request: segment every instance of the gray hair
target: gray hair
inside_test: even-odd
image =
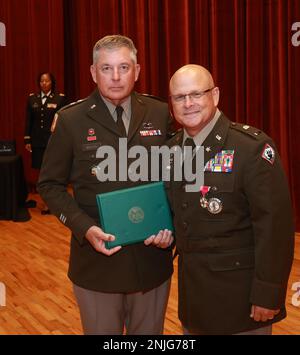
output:
[[[125,36],[121,35],[109,35],[102,38],[98,41],[96,43],[94,46],[93,51],[93,64],[97,63],[99,57],[99,53],[100,49],[109,49],[107,50],[117,49],[123,47],[127,47],[130,51],[130,55],[132,60],[136,65],[137,61],[137,50],[132,40],[129,38]]]

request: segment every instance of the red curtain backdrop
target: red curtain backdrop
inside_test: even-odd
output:
[[[32,182],[35,177],[30,167],[30,155],[23,148],[23,136],[26,100],[29,93],[37,90],[36,78],[39,71],[50,70],[56,75],[58,89],[66,94],[71,101],[87,96],[94,87],[89,71],[92,58],[92,48],[95,42],[104,35],[118,33],[127,35],[133,39],[138,49],[138,58],[141,65],[141,75],[136,87],[139,91],[158,95],[167,99],[169,78],[177,68],[188,63],[198,63],[210,69],[221,92],[220,108],[231,119],[258,127],[271,136],[277,144],[289,179],[295,210],[297,228],[300,232],[300,158],[300,121],[296,115],[300,110],[300,46],[292,46],[292,24],[300,21],[300,0],[287,0],[0,0],[0,21],[6,26],[6,46],[0,47],[0,139],[16,139],[18,152],[23,155],[28,181]]]

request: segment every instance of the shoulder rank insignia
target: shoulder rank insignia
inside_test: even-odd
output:
[[[262,131],[256,128],[245,124],[233,122],[231,122],[231,127],[234,129],[244,133],[252,137],[257,138],[258,138]]]
[[[56,113],[55,112],[54,118],[52,122],[51,128],[51,132],[53,132],[55,129],[57,123],[58,117],[59,119],[58,113],[63,111],[80,103],[87,100],[87,98],[83,99],[81,99],[71,103],[63,107]]]
[[[83,98],[85,99],[80,99],[76,101],[72,102],[67,105],[62,107],[58,112],[60,112],[72,107],[76,106],[76,105],[81,103],[87,100],[87,98]]]
[[[271,164],[273,165],[275,160],[275,151],[270,145],[266,143],[262,152],[261,157],[267,161]]]

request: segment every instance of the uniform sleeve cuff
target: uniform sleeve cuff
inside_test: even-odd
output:
[[[260,306],[265,308],[272,309],[278,309],[282,307],[285,303],[286,291],[286,287],[282,287],[282,285],[271,283],[266,282],[256,279],[253,280],[251,293],[250,298],[251,304]]]
[[[71,228],[73,234],[78,241],[81,245],[85,243],[85,237],[86,233],[90,227],[94,226],[98,225],[97,224],[93,219],[86,215],[82,215],[80,214],[72,220],[70,228]],[[68,224],[67,222],[66,225]]]

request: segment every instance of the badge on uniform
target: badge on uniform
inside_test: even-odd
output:
[[[55,103],[48,103],[47,106],[47,108],[53,108],[53,109],[57,108],[57,104]]]
[[[90,128],[89,130],[88,128],[88,132],[87,141],[93,141],[97,140],[97,137],[95,136],[95,132],[94,128]]]
[[[211,198],[208,200],[208,204],[207,208],[209,212],[213,214],[217,214],[221,212],[223,207],[221,200],[217,198]]]
[[[142,130],[141,129],[140,134],[142,137],[151,136],[160,136],[162,135],[161,130]]]
[[[214,190],[216,189],[215,187],[211,189],[211,187],[209,186],[201,186],[200,189],[201,196],[200,201],[200,206],[203,208],[207,209],[208,211],[209,212],[213,214],[217,214],[221,212],[223,208],[223,205],[221,200],[215,197],[208,198],[206,197],[208,193],[210,190]]]
[[[223,172],[228,173],[232,172],[234,154],[234,150],[221,150],[223,151],[217,153],[214,157],[207,162],[205,166],[204,171],[211,172]]]
[[[155,128],[153,126],[153,123],[151,122],[143,122],[143,129],[147,129],[147,130]]]
[[[208,204],[208,200],[207,200],[206,196],[210,189],[210,186],[202,186],[200,187],[200,191],[202,195],[202,197],[200,199],[200,204],[202,208],[207,208]]]
[[[262,158],[269,162],[269,163],[273,165],[275,160],[275,151],[270,145],[266,143],[263,150],[262,155],[261,153]]]

